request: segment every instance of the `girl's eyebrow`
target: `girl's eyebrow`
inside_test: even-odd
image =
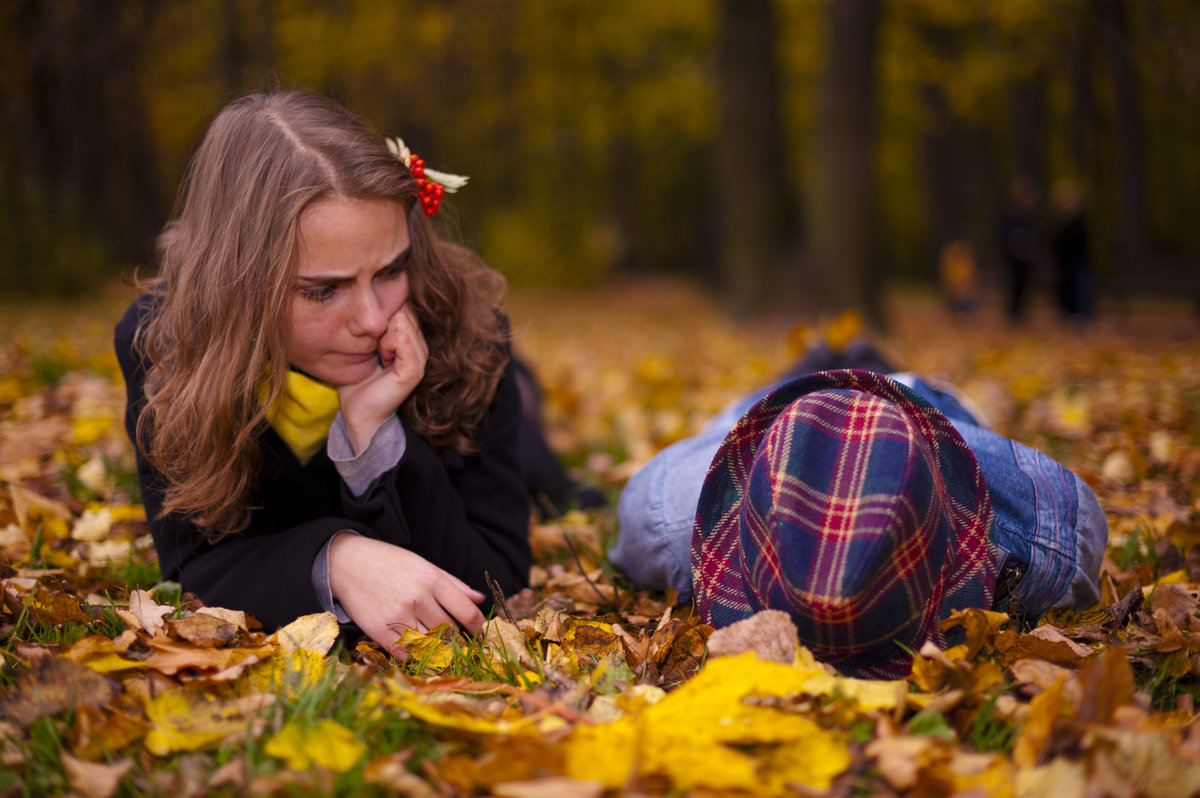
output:
[[[353,276],[331,275],[297,275],[297,280],[307,285],[331,285],[353,281]],[[376,273],[388,270],[402,264],[407,261],[410,255],[411,247],[407,245],[393,260],[377,269]]]

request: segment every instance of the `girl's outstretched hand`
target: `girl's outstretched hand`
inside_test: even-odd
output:
[[[352,534],[341,534],[330,545],[330,583],[334,597],[359,628],[395,656],[404,657],[408,653],[397,644],[403,632],[410,628],[423,632],[447,622],[455,622],[474,635],[482,626],[485,617],[476,605],[484,600],[484,595],[411,551],[373,538]]]
[[[415,312],[407,301],[391,318],[378,344],[379,365],[369,377],[359,383],[338,388],[339,400],[351,445],[356,453],[363,451],[375,431],[410,395],[423,378],[428,357],[428,346],[420,329]]]

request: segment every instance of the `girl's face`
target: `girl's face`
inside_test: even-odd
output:
[[[300,218],[298,263],[287,325],[287,351],[290,364],[313,377],[337,385],[351,385],[370,377],[378,366],[377,344],[388,326],[389,319],[403,307],[409,296],[408,268],[410,248],[406,218],[401,203],[382,200],[363,200],[335,197],[313,204]]]

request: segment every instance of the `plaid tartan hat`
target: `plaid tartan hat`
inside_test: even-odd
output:
[[[692,570],[696,604],[706,623],[722,627],[769,608],[790,612],[802,642],[821,660],[850,675],[889,678],[903,676],[911,667],[911,654],[929,638],[946,646],[936,622],[957,608],[991,607],[996,577],[996,552],[990,537],[993,513],[986,484],[973,454],[946,417],[910,389],[885,376],[864,371],[819,372],[785,383],[754,405],[726,436],[709,470],[699,501],[692,543]]]

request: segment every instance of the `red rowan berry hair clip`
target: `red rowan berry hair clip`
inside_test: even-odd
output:
[[[426,215],[431,216],[438,212],[444,193],[454,193],[467,184],[469,177],[442,172],[425,167],[425,161],[410,151],[401,138],[386,139],[388,150],[399,160],[407,166],[418,185],[417,197]]]

